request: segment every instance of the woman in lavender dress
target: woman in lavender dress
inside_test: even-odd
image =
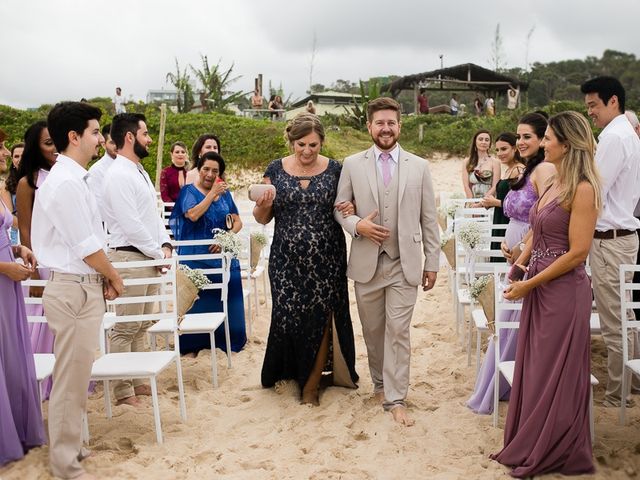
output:
[[[504,430],[504,449],[491,458],[512,468],[510,474],[517,478],[531,477],[553,472],[569,475],[594,473],[589,417],[590,405],[590,320],[592,298],[591,283],[584,265],[594,236],[584,234],[594,230],[601,202],[599,180],[594,159],[596,142],[588,122],[580,113],[568,111],[551,118],[544,139],[545,161],[556,165],[557,176],[532,209],[530,219],[533,234],[512,269],[528,272],[528,280],[514,282],[506,288],[504,296],[508,301],[524,298],[516,353],[513,386]]]
[[[45,444],[46,440],[38,397],[34,363],[28,332],[24,300],[19,281],[28,278],[36,262],[30,250],[21,246],[12,246],[7,232],[13,221],[10,209],[0,200],[0,466],[23,457],[27,450]],[[6,150],[4,146],[4,132],[0,131],[0,155]],[[20,265],[14,261],[14,252],[23,258],[25,265]]]
[[[510,254],[514,251],[519,251],[519,245],[529,230],[529,213],[549,179],[555,174],[555,169],[551,164],[543,163],[544,153],[540,146],[548,122],[542,115],[534,113],[523,116],[517,128],[518,146],[521,156],[526,162],[526,167],[521,178],[512,185],[503,202],[504,213],[510,219],[505,236],[506,251]],[[475,384],[474,391],[467,403],[468,407],[476,413],[490,415],[493,411],[493,404],[495,360],[493,338],[488,345],[486,353]],[[515,359],[515,347],[517,340],[517,329],[512,329],[501,335],[500,349],[502,362]],[[500,389],[500,399],[508,399],[509,385],[501,378]],[[519,321],[520,312],[516,311],[503,312],[509,318],[502,321]],[[507,255],[509,260],[512,255]]]
[[[31,216],[37,190],[45,180],[56,159],[57,152],[44,121],[38,121],[31,125],[27,130],[24,137],[25,145],[18,172],[19,178],[16,195],[16,205],[21,243],[30,249]],[[53,353],[54,336],[46,323],[29,324],[32,349],[33,353]],[[49,270],[45,268],[39,268],[32,273],[31,279],[48,279]],[[40,305],[27,305],[27,315],[42,315],[44,308]],[[47,379],[43,384],[43,398],[48,398],[51,387],[51,379]],[[39,287],[31,287],[30,291],[25,291],[25,295],[41,296],[43,288]]]

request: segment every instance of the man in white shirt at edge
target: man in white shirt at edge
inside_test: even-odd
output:
[[[116,146],[118,154],[113,164],[106,173],[102,193],[105,222],[110,235],[109,244],[109,259],[114,262],[136,261],[167,258],[172,257],[172,248],[169,237],[157,209],[156,191],[140,160],[149,155],[148,148],[152,141],[149,135],[144,114],[125,113],[114,116],[111,128],[111,136]],[[111,336],[111,352],[133,352],[145,350],[145,334],[152,322],[119,322],[114,326]],[[135,396],[151,394],[150,386],[137,379],[114,382],[114,395],[118,404],[140,405],[140,400]],[[154,304],[131,304],[116,307],[119,314],[153,314]],[[156,294],[159,285],[146,286],[125,287],[124,296],[139,296]],[[123,278],[147,277],[159,274],[157,269],[138,269],[120,269]]]
[[[625,113],[626,116],[637,135],[640,137],[640,122],[635,112],[631,110],[626,110]],[[634,216],[640,221],[640,200],[635,208],[634,212]],[[633,291],[632,296],[634,302],[640,302],[640,291],[636,290],[637,291]],[[635,273],[633,279],[633,283],[640,283],[640,271]],[[634,309],[636,320],[640,320],[640,308]],[[640,249],[639,249],[636,260],[636,265],[640,265]],[[640,239],[640,230],[637,230],[637,233]]]
[[[619,269],[620,264],[635,264],[638,247],[638,238],[635,231],[640,227],[640,222],[633,214],[640,195],[640,140],[625,116],[625,89],[615,77],[600,76],[589,80],[581,86],[589,114],[597,128],[604,128],[600,134],[595,159],[601,178],[603,207],[597,222],[590,254],[593,288],[603,336],[608,352],[607,367],[609,376],[603,404],[610,407],[620,406],[622,397],[626,399],[629,393],[621,391],[622,371],[622,339],[620,314]],[[631,390],[640,390],[640,382],[634,378]],[[629,340],[629,352],[635,352],[631,334]],[[633,311],[628,317],[633,320]]]
[[[48,324],[55,335],[54,351],[56,361],[53,373],[53,385],[49,402],[49,452],[51,468],[54,475],[61,478],[91,479],[96,477],[85,472],[80,463],[89,453],[82,445],[81,432],[82,415],[86,408],[88,386],[102,320],[105,312],[105,299],[114,299],[124,291],[122,279],[109,261],[105,252],[106,241],[95,200],[86,183],[86,166],[97,152],[102,137],[99,128],[100,110],[86,103],[64,102],[56,105],[48,115],[48,129],[59,154],[46,182],[39,189],[34,203],[32,227],[32,243],[40,264],[50,268],[51,274],[42,296]]]
[[[89,168],[89,175],[87,179],[87,183],[94,194],[99,208],[104,219],[102,196],[102,192],[104,183],[104,178],[107,171],[114,162],[117,155],[117,150],[110,134],[111,125],[107,124],[102,129],[102,134],[104,141],[102,145],[106,151],[103,156]]]

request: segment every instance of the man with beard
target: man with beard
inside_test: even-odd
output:
[[[391,412],[395,421],[409,427],[415,423],[408,415],[405,401],[409,384],[410,344],[410,323],[417,296],[417,286],[421,284],[424,292],[434,287],[439,266],[439,234],[436,217],[435,201],[428,161],[403,150],[397,142],[400,134],[400,105],[392,98],[379,98],[370,102],[367,109],[368,129],[374,143],[371,148],[345,159],[337,190],[335,217],[345,230],[353,236],[347,274],[354,280],[356,297],[376,400],[382,403],[385,410]],[[339,210],[344,201],[355,204],[356,212],[345,218]],[[422,252],[425,256],[424,267],[420,268]]]
[[[106,226],[110,234],[109,246],[110,250],[109,258],[114,262],[121,262],[168,258],[173,254],[170,240],[157,209],[156,191],[140,160],[149,155],[148,148],[152,141],[149,135],[144,114],[125,113],[114,116],[110,133],[119,154],[106,174],[102,194]],[[143,351],[145,334],[152,322],[125,322],[115,324],[111,337],[111,352],[130,352]],[[151,395],[150,387],[139,380],[125,380],[114,383],[114,394],[117,402],[137,406],[140,402],[136,395]],[[153,304],[132,304],[116,307],[119,315],[153,314]],[[156,294],[158,285],[150,286],[127,286],[123,296],[139,296]],[[156,268],[138,269],[121,269],[122,278],[148,277],[158,274]]]
[[[44,290],[43,299],[48,324],[55,335],[54,352],[56,359],[53,375],[53,386],[49,401],[49,454],[52,473],[58,478],[90,479],[95,477],[85,472],[80,463],[89,453],[82,445],[81,434],[82,414],[86,411],[87,391],[101,324],[105,310],[105,299],[113,300],[123,291],[122,279],[107,258],[105,234],[101,224],[96,202],[86,183],[86,166],[96,153],[102,138],[99,128],[100,109],[85,103],[65,102],[56,105],[49,113],[47,127],[59,154],[46,182],[39,189],[34,202],[31,240],[40,264],[50,268],[49,280]]]
[[[92,165],[89,170],[89,175],[87,178],[87,183],[95,196],[99,209],[103,211],[102,193],[103,189],[104,179],[106,173],[117,157],[117,152],[115,144],[112,139],[110,133],[111,125],[107,124],[102,129],[102,135],[104,139],[102,145],[105,151],[103,157]],[[102,217],[104,217],[104,212],[102,212]]]

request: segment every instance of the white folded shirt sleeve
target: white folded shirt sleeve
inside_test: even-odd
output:
[[[92,229],[92,215],[85,197],[85,193],[75,181],[65,181],[59,187],[46,207],[46,212],[52,221],[54,225],[65,225],[64,229],[59,230],[61,236],[69,248],[76,252],[82,259],[103,249],[104,241],[95,235]],[[69,208],[70,204],[76,208]]]

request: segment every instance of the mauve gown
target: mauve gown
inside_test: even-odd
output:
[[[520,190],[509,190],[503,202],[503,211],[510,220],[505,235],[505,242],[510,249],[522,241],[523,237],[529,231],[529,214],[538,197],[528,176],[525,184]],[[483,361],[478,373],[474,390],[466,405],[477,414],[489,414],[493,413],[495,357],[493,337],[489,342]],[[518,332],[517,328],[501,331],[500,344],[500,361],[514,361]],[[519,322],[520,317],[520,311],[503,311],[501,321]],[[501,401],[509,398],[510,387],[505,379],[501,377],[499,390]]]
[[[37,391],[37,384],[22,291],[19,282],[15,282],[5,275],[0,274],[0,465],[22,458],[28,449],[45,444],[46,440]],[[13,220],[9,210],[5,205],[4,212],[0,217],[0,262],[14,262],[7,230]]]
[[[589,423],[590,391],[590,342],[591,284],[583,266],[581,265],[559,277],[532,290],[524,299],[517,347],[514,379],[506,421],[503,450],[491,458],[513,468],[511,475],[515,477],[526,477],[552,472],[568,475],[594,472]],[[530,221],[533,231],[533,249],[529,267],[529,275],[534,276],[549,266],[568,249],[568,232],[570,215],[554,199],[537,212],[535,206],[531,212]]]

